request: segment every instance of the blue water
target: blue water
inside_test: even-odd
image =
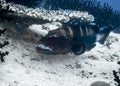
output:
[[[111,6],[113,7],[111,8],[114,8],[116,10],[120,10],[120,0],[98,0],[96,1],[100,1],[102,4],[106,2]]]
[[[38,5],[38,3],[39,3],[43,0],[7,0],[5,1],[11,2],[11,1],[16,3],[26,5],[30,7],[33,7]],[[97,0],[95,1],[100,1],[102,4],[106,2],[110,4],[108,5],[110,5],[116,10],[120,10],[120,0]],[[58,0],[56,0],[56,1],[57,1]]]

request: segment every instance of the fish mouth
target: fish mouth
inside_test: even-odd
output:
[[[56,39],[58,38],[53,36],[49,37],[45,36],[47,37],[43,37],[40,41],[39,46],[37,48],[38,51],[45,54],[55,54],[57,51],[57,47],[59,46],[56,46]]]
[[[40,42],[38,48],[37,46],[37,51],[41,53],[48,54],[65,54],[69,52],[70,48],[70,47],[66,41],[67,40],[63,37],[55,37],[54,36],[47,38],[48,39],[44,38],[42,38],[44,39],[40,41],[42,42]]]
[[[45,54],[54,54],[54,50],[50,47],[44,44],[45,43],[40,43],[38,47],[37,46],[37,51],[42,53]]]

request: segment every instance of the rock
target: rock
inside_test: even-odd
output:
[[[90,86],[109,86],[111,85],[103,81],[95,81],[97,82],[93,82]]]

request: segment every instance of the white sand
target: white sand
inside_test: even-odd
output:
[[[115,86],[114,84],[112,72],[114,70],[118,71],[118,67],[119,69],[120,67],[117,63],[117,61],[120,61],[120,36],[119,34],[111,33],[106,43],[111,43],[111,44],[108,49],[107,45],[103,45],[97,44],[97,46],[89,52],[86,52],[85,54],[78,56],[70,55],[72,54],[66,55],[44,55],[40,53],[37,53],[35,48],[36,44],[31,42],[31,43],[26,42],[22,39],[20,38],[2,36],[0,39],[3,40],[6,38],[11,43],[3,49],[8,51],[10,52],[8,56],[5,57],[5,63],[1,63],[0,66],[0,86],[90,86],[91,83],[95,81],[105,81],[111,84],[111,86]]]

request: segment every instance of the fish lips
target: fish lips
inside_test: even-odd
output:
[[[37,48],[37,51],[45,54],[54,54],[53,48],[52,50],[50,47],[46,46],[42,43],[41,42]]]

